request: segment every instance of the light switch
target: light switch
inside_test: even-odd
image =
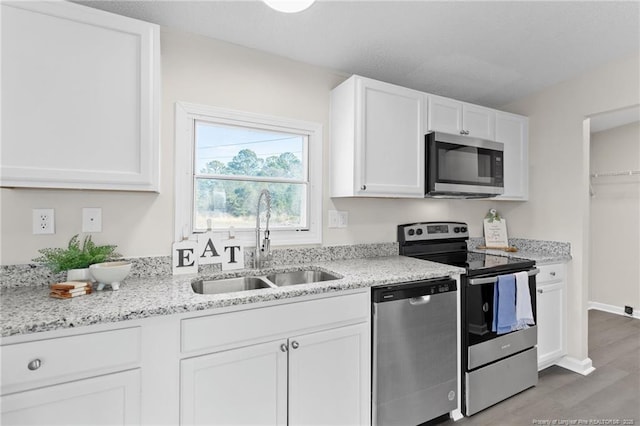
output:
[[[102,232],[102,208],[82,208],[82,232],[93,233]]]

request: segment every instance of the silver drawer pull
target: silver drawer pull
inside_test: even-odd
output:
[[[40,359],[37,359],[30,361],[27,366],[29,370],[34,371],[40,368],[42,364]]]

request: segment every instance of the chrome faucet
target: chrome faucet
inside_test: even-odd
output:
[[[271,195],[269,191],[264,188],[260,193],[258,199],[256,211],[256,242],[254,262],[254,268],[258,269],[263,267],[264,261],[269,259],[270,255],[270,240],[269,221],[271,213]],[[263,196],[266,204],[266,225],[262,242],[260,240],[260,207]]]

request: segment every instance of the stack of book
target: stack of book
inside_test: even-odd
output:
[[[53,284],[50,287],[50,297],[57,298],[66,299],[84,295],[92,293],[92,287],[90,282],[82,282],[70,281],[61,283]]]

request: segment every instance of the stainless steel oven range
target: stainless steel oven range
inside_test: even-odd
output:
[[[462,350],[462,365],[463,415],[472,415],[511,396],[537,384],[537,328],[534,324],[527,328],[502,334],[491,331],[494,315],[494,290],[498,277],[523,271],[527,272],[529,293],[534,321],[536,304],[535,276],[538,272],[532,260],[468,252],[467,243],[469,236],[467,223],[457,222],[422,222],[398,226],[398,241],[402,255],[463,267],[467,271],[461,278],[460,292],[461,298]]]

